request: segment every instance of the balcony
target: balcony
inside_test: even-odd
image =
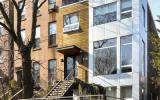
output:
[[[77,2],[84,1],[82,0],[63,0],[62,2],[62,6],[64,6],[72,4]]]
[[[75,31],[79,30],[79,23],[75,23],[73,24],[72,24],[64,26],[63,31],[64,33],[68,32]]]

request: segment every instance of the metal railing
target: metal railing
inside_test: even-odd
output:
[[[73,96],[69,96],[61,97],[45,98],[35,98],[33,99],[34,98],[30,99],[26,99],[29,100],[134,100],[132,98],[128,99],[122,98],[113,97],[111,96],[103,95],[99,94],[101,95],[87,95],[75,96],[77,95]],[[21,100],[27,100],[25,99],[18,99]]]
[[[22,95],[23,89],[22,89],[19,91],[10,98],[8,99],[10,100],[14,100],[15,99],[16,100],[21,97],[22,97]]]
[[[71,75],[73,75],[74,74],[75,68],[73,68],[66,78],[65,77],[64,81],[70,79]],[[58,85],[63,81],[60,81],[55,85],[54,86],[48,93],[45,97],[47,97],[57,85]]]

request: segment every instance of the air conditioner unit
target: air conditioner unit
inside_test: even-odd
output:
[[[75,23],[73,24],[64,26],[63,31],[64,32],[68,32],[75,31],[79,30],[79,23]]]

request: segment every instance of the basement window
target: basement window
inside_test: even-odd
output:
[[[39,85],[40,81],[40,64],[37,62],[33,62],[32,72],[34,81],[34,85],[36,86]]]
[[[122,98],[126,100],[130,100],[132,97],[132,86],[124,86],[120,88],[121,99]]]

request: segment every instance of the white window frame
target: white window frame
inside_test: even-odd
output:
[[[120,67],[123,68],[131,68],[132,70],[133,62],[133,54],[132,56],[133,48],[133,38],[131,42],[132,43],[129,43],[121,44],[121,42],[120,43]],[[121,47],[122,49],[121,45],[125,46],[126,45],[132,45],[132,50],[131,54],[132,58],[131,61],[132,59],[132,64],[125,65],[121,65],[121,59],[122,61],[121,57],[122,53],[121,55]],[[131,36],[132,39],[132,35],[127,35],[125,36],[120,37],[120,40],[121,41],[121,38],[124,37]],[[121,72],[122,72],[122,71],[121,70]],[[132,72],[132,71],[131,70],[131,72]]]

